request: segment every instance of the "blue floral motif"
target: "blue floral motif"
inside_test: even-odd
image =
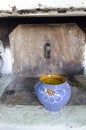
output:
[[[42,86],[40,87],[39,88],[39,92],[42,94],[42,98],[45,102],[49,102],[51,104],[57,103],[61,103],[63,99],[63,98],[66,94],[66,93],[65,89],[53,89],[55,90],[44,88],[46,87]]]

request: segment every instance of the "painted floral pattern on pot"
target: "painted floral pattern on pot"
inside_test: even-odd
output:
[[[69,84],[68,84],[66,79],[64,79],[66,78],[60,75],[45,75],[41,77],[40,78],[40,79],[38,83],[36,84],[35,89],[35,93],[40,102],[47,110],[52,111],[58,111],[67,104],[71,96],[71,88]]]
[[[51,104],[57,103],[61,103],[62,102],[64,97],[66,94],[66,93],[65,89],[52,89],[54,90],[43,87],[45,86],[40,86],[42,87],[39,87],[39,91],[42,95],[42,99],[46,102],[49,102]]]

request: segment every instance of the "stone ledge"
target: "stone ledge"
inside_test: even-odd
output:
[[[15,17],[20,17],[18,18],[23,17],[63,17],[68,16],[66,17],[77,16],[86,16],[86,9],[79,9],[81,10],[77,9],[73,10],[67,9],[46,9],[48,10],[44,9],[43,10],[41,9],[34,9],[30,10],[22,9],[23,10],[12,11],[0,10],[0,18],[6,18],[4,17],[8,18]]]
[[[4,106],[1,105],[0,108],[0,130],[8,130],[6,129],[12,130],[10,129],[16,130],[20,130],[18,129],[25,130],[45,130],[43,129],[48,130],[46,129],[53,130],[58,130],[56,129],[65,130],[71,130],[69,129],[76,130],[85,130],[86,128],[86,115],[85,117],[86,111],[86,106],[65,106],[64,108],[57,112],[51,112],[47,111],[44,107],[36,106]]]
[[[86,90],[86,76],[84,75],[78,75],[74,76],[75,79],[81,86],[82,87]]]
[[[11,76],[2,76],[0,79],[0,99],[3,94],[5,90],[9,84],[11,82],[12,78]]]

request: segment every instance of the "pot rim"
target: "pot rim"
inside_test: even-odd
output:
[[[42,76],[41,76],[39,80],[40,80],[40,82],[47,85],[51,85],[52,86],[53,85],[58,86],[56,85],[60,85],[66,82],[67,81],[65,77],[61,75],[57,74],[47,74]],[[43,80],[48,78],[54,78],[58,79],[62,81],[62,83],[58,84],[48,84],[44,82],[45,81]]]

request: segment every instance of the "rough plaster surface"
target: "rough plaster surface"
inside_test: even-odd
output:
[[[70,16],[86,16],[86,1],[84,0],[75,0],[77,1],[69,0],[46,0],[48,1],[44,0],[21,0],[23,1],[19,0],[0,0],[0,17],[4,17],[11,16],[9,17],[15,16],[13,17],[18,16],[18,17],[21,16],[65,16],[63,15]]]
[[[28,77],[38,77],[44,74],[56,73],[60,74],[67,75],[81,74],[83,71],[82,63],[83,61],[83,52],[85,44],[85,35],[84,33],[78,25],[76,24],[67,23],[67,24],[53,24],[31,25],[27,25],[29,24],[23,25],[19,25],[10,33],[9,38],[11,52],[13,57],[14,57],[13,72],[14,74],[23,76]],[[49,59],[44,56],[45,52],[45,48],[44,47],[48,40],[51,49],[50,52],[50,59]]]
[[[84,71],[84,75],[86,75],[86,44],[85,42],[84,53],[84,59],[83,63]]]
[[[2,59],[3,65],[2,63],[1,72],[3,74],[12,74],[12,65],[13,61],[12,56],[10,50],[10,48],[8,47],[4,49],[3,43],[4,42],[0,41],[0,56]]]
[[[17,9],[28,9],[39,8],[39,7],[43,8],[47,7],[48,8],[68,8],[72,7],[77,8],[85,8],[86,6],[86,1],[84,0],[75,0],[77,1],[71,0],[59,0],[61,1],[57,0],[46,0],[48,1],[44,0],[28,0],[30,1],[26,0],[21,0],[23,1],[19,0],[0,0],[0,10],[12,10],[12,7],[15,6],[16,6]]]
[[[75,106],[65,107],[61,110],[60,111],[55,113],[45,110],[45,108],[38,106],[37,107],[31,106],[2,106],[1,104],[0,109],[0,130],[12,130],[10,129],[17,130],[37,130],[48,130],[46,129],[53,130],[58,130],[56,129],[65,130],[85,130],[86,128],[86,116],[84,116],[86,112],[85,106]]]

